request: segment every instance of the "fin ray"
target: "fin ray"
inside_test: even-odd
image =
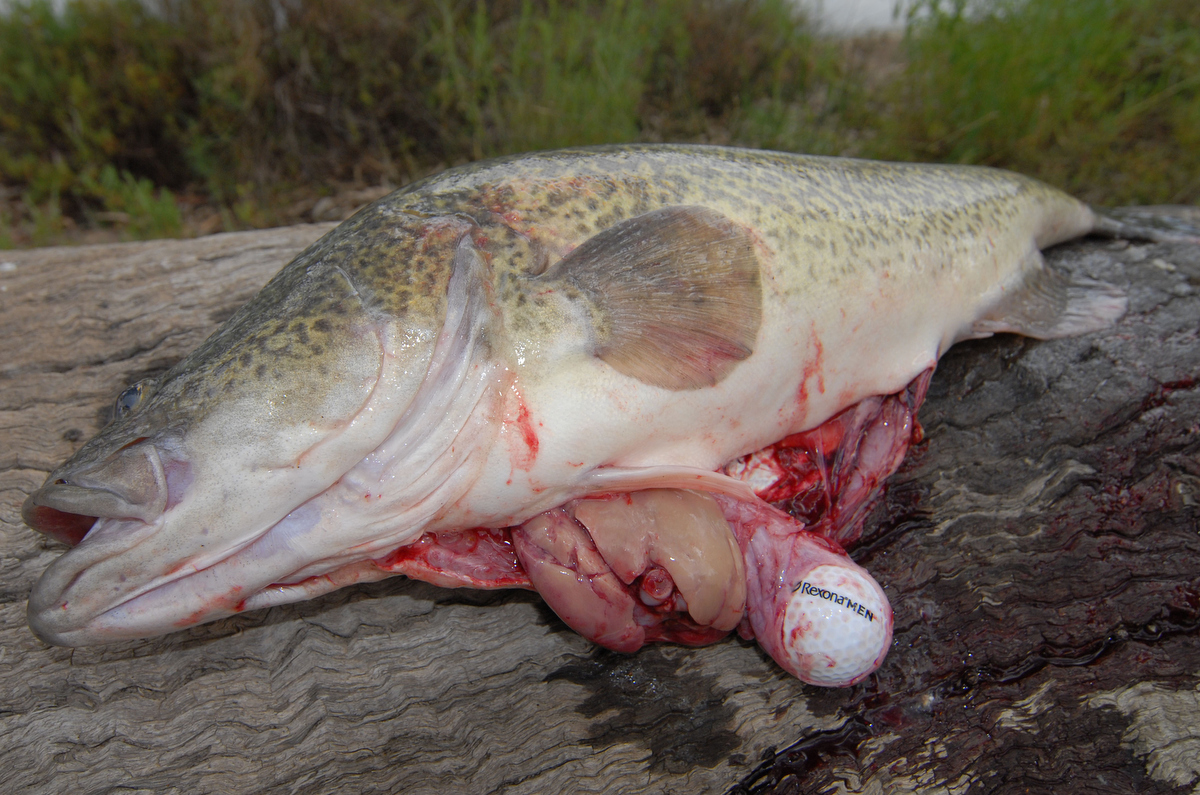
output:
[[[986,337],[999,332],[1011,332],[1043,340],[1072,336],[1092,332],[1111,326],[1126,311],[1127,301],[1124,291],[1110,284],[1082,277],[1068,277],[1046,266],[1040,252],[1035,249],[1026,258],[1031,267],[1026,269],[1023,281],[1014,289],[1010,290],[981,318],[973,323],[969,333],[962,338]]]
[[[698,389],[719,383],[738,363],[752,354],[761,321],[762,308],[760,262],[751,232],[720,213],[703,207],[675,206],[627,219],[590,238],[548,270],[543,279],[559,280],[576,288],[590,302],[595,326],[595,355],[622,373],[651,385],[673,390]]]

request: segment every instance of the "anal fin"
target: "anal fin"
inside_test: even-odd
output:
[[[1036,248],[1027,257],[1024,279],[1015,287],[1006,291],[1002,298],[982,317],[974,322],[962,339],[986,337],[998,332],[1009,332],[1044,340],[1080,335],[1109,327],[1126,312],[1127,301],[1124,291],[1113,285],[1081,277],[1069,277],[1047,267]]]

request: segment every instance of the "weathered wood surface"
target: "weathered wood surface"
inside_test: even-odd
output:
[[[629,657],[598,651],[566,628],[529,593],[450,591],[399,579],[345,590],[315,601],[246,615],[161,639],[77,650],[44,647],[26,629],[24,604],[35,579],[62,548],[22,526],[18,506],[48,472],[101,426],[122,386],[175,362],[326,225],[168,242],[0,253],[0,792],[677,792],[1188,792],[1200,784],[1200,399],[1200,246],[1085,241],[1060,248],[1052,258],[1065,267],[1130,285],[1131,313],[1112,331],[1047,344],[1007,337],[961,345],[944,359],[921,417],[928,435],[895,478],[856,556],[879,578],[896,609],[896,645],[878,675],[856,688],[824,692],[786,677],[752,645],[730,640],[705,649],[649,648]]]

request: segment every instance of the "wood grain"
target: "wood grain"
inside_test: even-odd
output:
[[[450,591],[400,579],[344,590],[318,600],[241,616],[164,638],[75,651],[42,646],[25,627],[25,601],[39,573],[63,549],[20,524],[19,505],[52,468],[103,426],[115,396],[127,383],[172,365],[329,224],[174,241],[0,253],[0,748],[1,792],[496,792],[1188,792],[1200,782],[1200,303],[1200,247],[1088,240],[1061,247],[1050,257],[1059,267],[1129,285],[1131,311],[1112,331],[1045,344],[1007,336],[958,346],[944,359],[921,417],[928,435],[892,481],[856,557],[880,579],[896,610],[896,643],[882,670],[861,686],[831,691],[804,686],[781,672],[753,646],[733,639],[702,650],[657,646],[628,657],[597,650],[563,626],[531,593]]]

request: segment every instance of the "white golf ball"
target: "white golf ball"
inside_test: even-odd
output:
[[[856,567],[822,564],[809,571],[793,589],[787,603],[783,627],[783,645],[800,678],[809,683],[824,686],[845,686],[856,682],[878,667],[889,648],[892,636],[892,617],[890,605],[878,584],[863,570]]]

